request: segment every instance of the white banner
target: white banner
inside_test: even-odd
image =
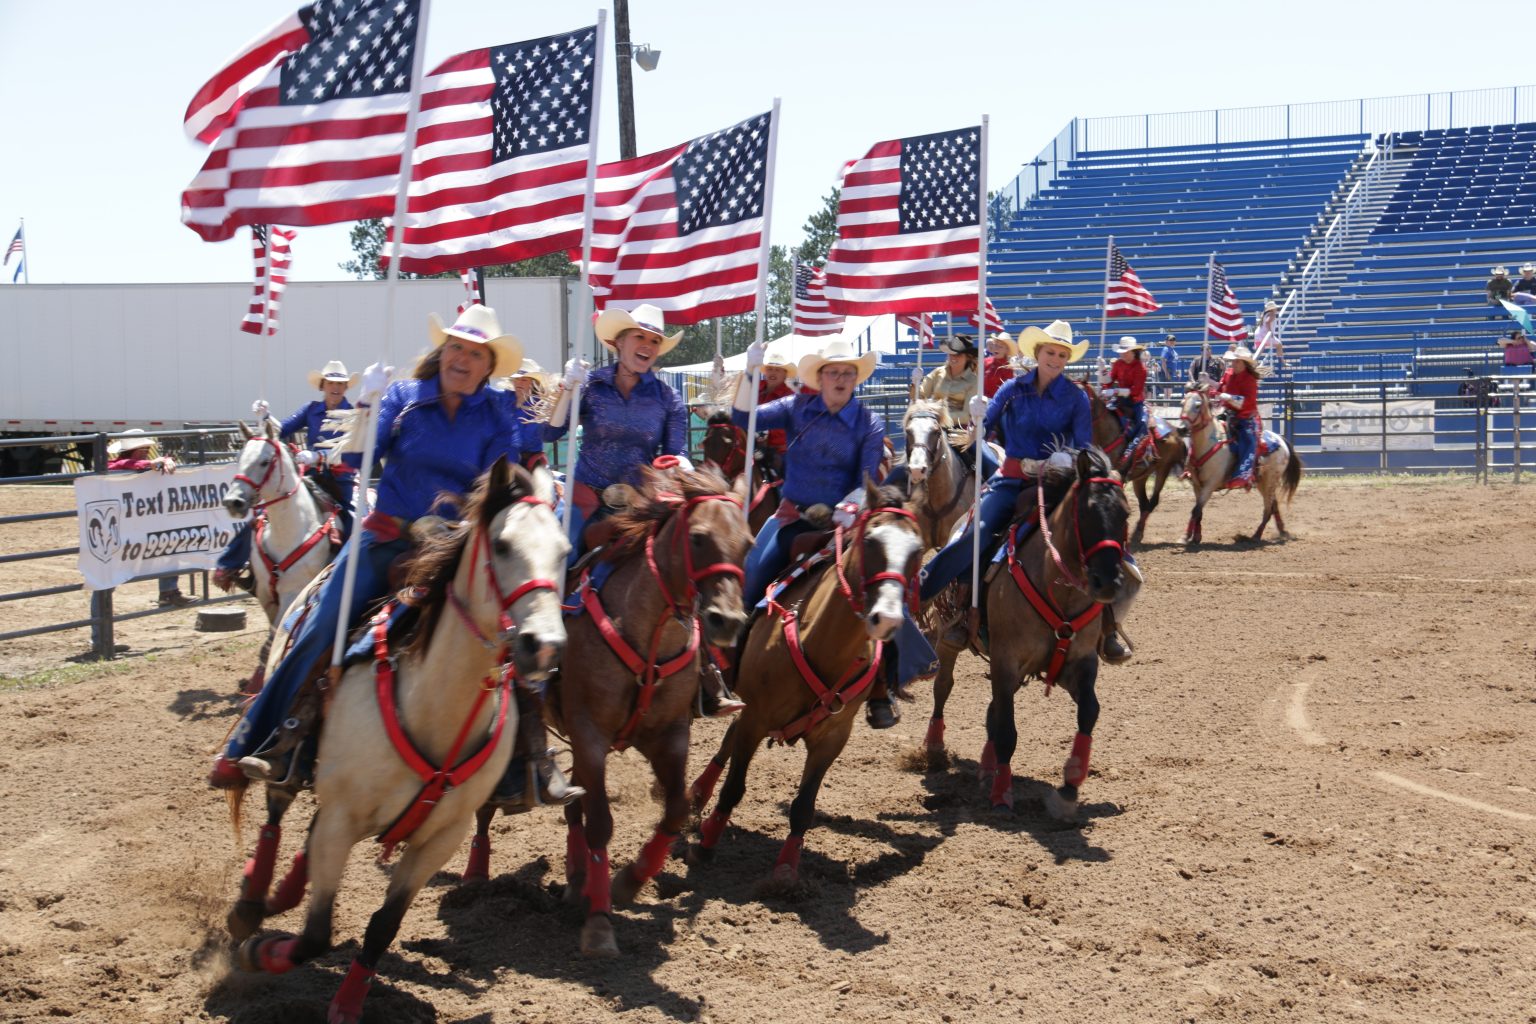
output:
[[[149,472],[81,477],[74,481],[79,527],[79,569],[89,590],[109,589],[139,576],[167,572],[211,569],[238,525],[221,504],[236,471],[233,463],[219,466],[177,469],[172,475]]]
[[[1388,450],[1431,450],[1434,446],[1434,403],[1429,399],[1393,400],[1386,403],[1385,437],[1383,439],[1382,402],[1322,402],[1320,449],[1326,451],[1382,450],[1383,442]]]

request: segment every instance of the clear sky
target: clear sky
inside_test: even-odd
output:
[[[1415,0],[1393,4],[1293,0],[1282,5],[1234,2],[1034,3],[1023,0],[787,0],[758,4],[713,0],[630,0],[632,39],[663,51],[657,71],[634,70],[638,151],[650,152],[741,120],[783,98],[773,219],[774,242],[793,243],[842,164],[880,140],[970,125],[991,114],[990,186],[1004,184],[1072,118],[1461,90],[1520,84],[1528,77],[1483,10]],[[179,195],[204,156],[181,132],[181,115],[195,89],[233,53],[300,5],[294,0],[0,1],[0,245],[26,217],[33,282],[157,282],[249,280],[247,237],[206,244],[179,223]],[[597,4],[571,0],[433,0],[427,39],[427,69],[455,52],[563,31],[596,21]],[[344,279],[336,264],[350,255],[345,225],[301,230],[294,244],[294,280]],[[599,134],[602,160],[618,158],[616,89],[610,50]]]

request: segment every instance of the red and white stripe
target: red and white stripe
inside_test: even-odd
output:
[[[297,232],[274,227],[252,226],[251,231],[254,268],[253,296],[240,326],[243,332],[260,335],[264,332],[269,336],[276,333],[282,294],[285,290],[291,258],[291,242]],[[272,284],[268,289],[269,272]]]
[[[457,312],[461,314],[472,305],[483,304],[480,279],[480,271],[476,268],[466,268],[460,271],[461,280],[466,290],[466,301],[458,306]]]
[[[896,318],[898,323],[909,328],[917,334],[922,348],[934,348],[935,340],[933,317],[929,312],[915,315],[900,315]]]
[[[292,230],[274,227],[270,231],[270,285],[268,291],[267,324],[266,335],[270,337],[276,334],[279,325],[281,304],[286,287],[291,261],[291,243],[296,233]]]
[[[189,104],[184,116],[184,128],[191,139],[212,144],[238,113],[246,97],[262,80],[273,64],[308,41],[309,36],[297,12],[287,16],[237,54],[199,89]]]
[[[1105,291],[1105,314],[1109,317],[1136,317],[1159,311],[1162,307],[1142,284],[1138,276],[1124,258],[1117,246],[1111,243],[1110,269]]]
[[[1248,334],[1237,299],[1228,285],[1224,267],[1213,260],[1210,266],[1210,281],[1206,327],[1208,337],[1229,341],[1246,340]]]
[[[984,331],[992,333],[996,333],[1004,331],[1004,324],[990,299],[984,301],[985,319]],[[976,326],[981,326],[974,310],[967,317],[967,322]]]
[[[822,269],[806,264],[797,264],[795,286],[793,290],[792,313],[792,332],[800,336],[815,337],[839,334],[843,329],[846,318],[841,314],[832,313],[828,309],[824,294],[825,275]]]

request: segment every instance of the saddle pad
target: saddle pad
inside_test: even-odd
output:
[[[1152,416],[1149,420],[1150,429],[1153,435],[1158,441],[1166,438],[1174,433],[1174,428],[1170,426],[1168,422],[1161,417],[1157,416]]]
[[[1258,449],[1258,454],[1262,456],[1280,449],[1284,443],[1282,438],[1274,432],[1269,430],[1265,430],[1260,434]]]

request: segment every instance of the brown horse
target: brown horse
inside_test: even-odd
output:
[[[1077,705],[1077,733],[1064,772],[1063,785],[1048,794],[1047,807],[1054,816],[1065,819],[1075,815],[1079,788],[1087,778],[1091,736],[1100,711],[1095,689],[1106,606],[1113,606],[1116,621],[1122,621],[1140,588],[1139,573],[1129,573],[1123,563],[1129,511],[1121,482],[1108,457],[1092,447],[1078,452],[1072,470],[1049,472],[1038,484],[1057,505],[1045,518],[1046,529],[1035,526],[1004,565],[985,579],[992,695],[986,718],[988,739],[980,761],[981,780],[995,806],[1013,807],[1011,760],[1018,740],[1013,714],[1014,694],[1029,676],[1045,680],[1047,693],[1059,683]],[[948,763],[943,743],[943,709],[954,683],[953,666],[961,649],[952,630],[940,637],[940,672],[935,682],[935,709],[925,742],[931,770]],[[1022,493],[1028,506],[1009,532],[1039,518],[1040,492],[1026,486]]]
[[[716,467],[729,482],[747,509],[748,528],[754,536],[779,506],[782,482],[777,474],[771,473],[764,479],[764,462],[772,457],[761,444],[754,446],[755,464],[750,479],[744,473],[746,457],[745,431],[732,422],[730,409],[709,414],[701,447],[704,463]]]
[[[555,687],[555,717],[573,747],[575,782],[586,789],[583,798],[567,806],[567,899],[586,903],[580,948],[587,955],[609,956],[618,954],[610,913],[613,902],[628,903],[660,870],[689,817],[686,773],[692,713],[699,684],[701,642],[724,648],[733,646],[747,617],[742,606],[742,562],[751,543],[739,505],[720,474],[711,469],[693,472],[649,470],[631,506],[614,516],[614,533],[606,557],[614,567],[599,591],[582,589],[583,615],[568,619],[569,647]],[[663,818],[637,859],[610,881],[608,850],[613,824],[604,778],[608,753],[631,746],[650,762],[663,796]]]
[[[919,527],[897,488],[866,485],[866,508],[851,531],[837,530],[832,556],[805,570],[775,594],[771,587],[769,611],[755,618],[742,649],[735,684],[748,707],[726,733],[720,749],[690,791],[696,807],[706,804],[722,771],[729,768],[716,808],[702,824],[700,854],[710,857],[745,789],[750,760],[763,740],[770,737],[788,743],[804,738],[807,757],[796,796],[790,808],[790,832],[772,873],[776,882],[790,884],[797,880],[804,835],[813,822],[816,797],[826,772],[844,748],[880,662],[881,647],[898,629],[923,549]]]
[[[1169,475],[1184,466],[1188,452],[1186,444],[1176,431],[1170,431],[1160,439],[1150,416],[1147,435],[1138,444],[1130,465],[1126,465],[1124,448],[1126,440],[1121,420],[1103,399],[1098,389],[1085,382],[1083,386],[1091,401],[1093,443],[1117,462],[1124,479],[1133,485],[1138,503],[1139,515],[1130,536],[1130,543],[1137,546],[1142,542],[1147,520],[1159,504],[1161,492]],[[1150,496],[1147,485],[1149,478],[1154,482]]]
[[[949,435],[953,425],[944,402],[919,399],[908,408],[903,421],[906,454],[905,465],[909,493],[913,500],[912,509],[920,524],[925,548],[936,549],[947,543],[956,523],[969,512],[974,499],[976,475],[965,467]]]

